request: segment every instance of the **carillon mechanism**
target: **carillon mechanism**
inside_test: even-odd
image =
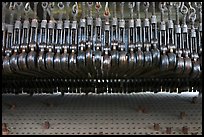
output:
[[[127,93],[145,91],[150,91],[154,92],[163,91],[179,92],[196,90],[202,93],[202,85],[201,87],[202,78],[202,2],[98,2],[2,2],[2,86],[2,93],[45,93],[56,93],[54,92],[69,93]]]

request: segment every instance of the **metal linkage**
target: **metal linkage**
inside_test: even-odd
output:
[[[201,90],[202,56],[202,2],[159,2],[161,20],[158,20],[158,15],[156,2],[122,2],[118,3],[114,2],[86,2],[28,2],[2,2],[2,68],[4,84],[4,92],[9,93],[19,93],[23,91],[31,94],[36,93],[49,92],[53,93],[57,91],[88,94],[89,92],[100,93],[106,92],[111,93],[119,92],[123,93],[138,92],[139,90],[157,92],[161,90],[171,92],[188,90],[193,87],[196,90]],[[44,16],[40,20],[40,14]],[[104,10],[102,11],[102,5],[104,5]],[[37,12],[42,9],[42,13]]]
[[[190,57],[190,51],[189,42],[188,27],[186,23],[186,15],[188,11],[187,7],[184,4],[184,2],[182,2],[181,7],[181,12],[183,15],[182,35],[182,47],[183,51],[184,63],[185,68],[184,69],[184,75],[189,75],[192,69],[192,63]]]
[[[21,2],[16,2],[13,4],[17,7],[16,10],[17,8],[16,14],[17,12],[17,20],[15,22],[14,29],[13,42],[12,47],[13,51],[12,55],[10,59],[10,65],[13,72],[14,70],[14,72],[19,70],[18,63],[18,54],[21,43],[21,32],[22,28],[21,30],[22,25],[21,20],[21,10],[23,3]]]
[[[184,70],[184,59],[182,55],[183,55],[182,42],[181,27],[179,21],[179,7],[181,6],[181,2],[175,2],[174,4],[176,12],[176,17],[175,32],[175,42],[177,57],[177,64],[175,69],[177,70],[175,70],[178,74],[182,74]]]
[[[47,45],[47,21],[46,17],[47,19],[47,14],[48,2],[42,2],[41,5],[43,9],[43,20],[41,21],[40,30],[39,46],[39,54],[37,59],[37,63],[39,71],[44,70],[46,70],[45,61],[45,49]]]
[[[5,53],[5,56],[3,60],[3,72],[6,73],[12,73],[12,71],[10,65],[10,57],[12,54],[12,46],[13,42],[12,44],[13,38],[13,27],[14,13],[15,5],[11,2],[9,6],[10,14],[10,23],[6,25],[8,26],[6,27],[7,29],[6,40],[5,51],[4,49]]]
[[[37,62],[38,46],[38,37],[37,39],[38,31],[38,27],[37,12],[37,8],[38,2],[34,2],[34,8],[33,12],[34,12],[33,18],[31,22],[30,34],[29,45],[28,44],[30,52],[28,54],[27,59],[27,63],[29,70],[37,71]]]
[[[190,40],[190,52],[192,61],[192,65],[193,69],[192,67],[191,77],[196,78],[194,77],[199,77],[200,75],[200,64],[198,60],[199,57],[198,52],[198,45],[196,37],[197,37],[196,34],[195,25],[194,27],[196,16],[196,11],[194,7],[193,8],[190,1],[189,3],[189,7],[190,5],[189,12],[190,12],[189,15],[189,20],[191,21],[191,25]]]

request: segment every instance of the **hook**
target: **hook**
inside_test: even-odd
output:
[[[25,6],[24,11],[27,13],[31,10],[30,3],[31,2],[27,2]]]
[[[72,12],[73,16],[76,16],[78,13],[78,6],[76,1],[72,8]]]
[[[190,6],[189,10],[190,14],[189,13],[189,18],[193,23],[195,21],[196,17],[196,12],[195,8],[192,7],[191,2],[189,2],[189,6]],[[191,11],[192,11],[192,12],[191,13]]]
[[[12,6],[12,2],[10,2],[9,9],[10,10],[14,10],[15,8],[15,2]]]
[[[144,2],[143,4],[145,8],[145,11],[147,11],[149,7],[149,2]]]
[[[188,13],[188,9],[185,5],[184,2],[182,2],[181,7],[181,13],[185,15]]]
[[[178,9],[181,7],[182,3],[183,2],[174,2],[173,5],[174,6]]]
[[[159,7],[162,12],[164,12],[166,9],[167,11],[166,2],[160,2],[160,3]]]
[[[135,2],[129,2],[128,4],[129,8],[134,8],[135,6]]]
[[[107,1],[105,7],[105,11],[104,15],[105,17],[109,17],[110,16],[110,12],[108,7],[108,3]]]

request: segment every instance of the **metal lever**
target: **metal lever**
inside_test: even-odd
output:
[[[58,71],[61,71],[61,61],[60,57],[61,59],[62,46],[63,42],[62,44],[63,36],[63,23],[62,18],[63,14],[62,11],[64,10],[64,6],[63,2],[58,2],[57,6],[59,10],[59,18],[57,22],[56,31],[55,45],[55,49],[54,64],[54,69]]]
[[[144,66],[146,67],[150,67],[152,64],[152,53],[151,53],[149,48],[151,47],[150,36],[150,24],[148,16],[149,2],[144,2],[145,12],[144,26],[143,31],[143,37],[144,51],[145,49],[144,54]]]
[[[118,74],[121,78],[122,75],[122,77],[124,76],[124,72],[126,72],[127,67],[124,67],[128,65],[128,61],[126,49],[125,40],[125,27],[124,12],[124,4],[126,3],[122,2],[120,3],[121,19],[119,21],[119,44],[118,48],[119,52],[119,66],[120,72],[119,70]]]
[[[167,28],[168,26],[167,33],[167,47],[169,51],[168,55],[169,61],[169,69],[172,70],[175,68],[176,64],[176,56],[175,52],[176,48],[174,42],[175,44],[174,39],[174,26],[172,18],[171,20],[172,13],[171,15],[173,3],[171,2],[167,2],[168,14],[168,21],[167,25],[168,23]]]
[[[63,53],[61,55],[61,67],[63,71],[63,72],[68,73],[69,71],[68,72],[69,68],[68,70],[69,62],[69,55],[68,51],[69,53],[70,39],[70,25],[69,14],[69,10],[70,2],[66,2],[66,20],[64,20],[63,27],[64,25],[63,30],[63,49],[62,47]]]
[[[198,32],[197,30],[198,34],[197,33],[198,37],[198,48],[199,52],[198,50],[200,64],[201,66],[201,71],[202,69],[202,43],[203,45],[202,40],[202,2],[195,2],[195,4],[198,9],[197,11],[199,12],[199,21]]]
[[[5,51],[5,55],[6,55],[3,60],[3,69],[5,73],[12,73],[12,71],[10,67],[10,58],[12,51],[11,47],[12,48],[13,32],[13,22],[14,14],[13,16],[14,12],[14,6],[16,5],[12,5],[12,4],[11,2],[9,8],[11,17],[10,18],[10,24],[7,25],[7,31],[6,38]]]
[[[85,11],[85,2],[82,2],[82,15],[80,19],[79,35],[78,51],[77,62],[80,69],[81,70],[85,70],[86,58],[85,50],[86,46],[86,26]]]
[[[54,2],[51,2],[48,7],[49,7],[50,11],[50,19],[48,25],[47,35],[48,33],[47,42],[47,47],[46,47],[48,51],[46,54],[45,60],[46,64],[46,68],[49,70],[47,71],[52,70],[54,69],[54,56],[55,40],[55,35],[56,37],[55,32],[55,21],[53,17],[53,12],[52,14],[54,7]]]
[[[25,15],[25,19],[23,23],[23,29],[21,43],[22,41],[21,47],[20,45],[21,54],[19,55],[18,62],[19,67],[22,72],[24,71],[24,72],[28,70],[27,63],[27,54],[28,50],[29,38],[30,24],[28,16],[28,14],[31,10],[29,1],[28,4],[27,2],[24,9]]]
[[[166,25],[164,19],[164,12],[166,9],[166,4],[161,2],[160,3],[161,17],[160,28],[159,32],[159,36],[160,42],[159,40],[160,48],[162,53],[161,58],[161,70],[167,70],[169,66],[169,60],[167,55],[166,54],[167,49],[166,40]]]
[[[93,23],[92,10],[93,2],[87,2],[88,7],[87,16],[86,37],[87,37],[86,42],[85,52],[86,60],[85,58],[86,62],[86,69],[90,71],[87,74],[90,76],[96,77],[94,76],[95,74],[95,70],[93,64],[93,49],[94,51],[93,46]],[[100,9],[101,8],[101,4],[99,2],[96,6],[96,8]],[[85,10],[84,11],[85,13]]]
[[[110,21],[109,23],[110,12],[108,6],[108,2],[106,2],[105,10],[104,15],[105,19],[104,34],[104,48],[102,58],[102,63],[103,61],[102,68],[102,73],[104,73],[104,75],[106,78],[109,77],[110,70],[111,66],[111,61],[110,46]]]
[[[177,60],[176,71],[178,74],[183,74],[184,68],[185,68],[184,63],[184,58],[181,56],[183,55],[182,42],[181,27],[179,21],[179,9],[181,5],[181,2],[175,2],[174,5],[176,12],[176,17],[175,32],[175,43],[177,56]]]
[[[190,48],[191,56],[193,67],[191,74],[192,77],[194,78],[199,77],[200,73],[200,64],[198,60],[199,57],[198,52],[197,41],[196,37],[198,36],[196,36],[195,25],[194,27],[196,16],[196,12],[195,8],[192,7],[191,2],[189,2],[189,6],[190,6],[189,10],[191,13],[189,14],[189,18],[191,22],[191,31],[190,35],[191,33],[190,40]]]
[[[38,2],[34,2],[34,14],[31,24],[30,38],[29,42],[29,46],[30,52],[28,54],[27,59],[27,63],[28,67],[30,70],[34,70],[35,71],[37,67],[37,52],[38,48],[37,41],[38,43],[37,38],[38,27],[37,12],[37,6]]]
[[[47,21],[46,16],[47,18],[47,12],[48,2],[42,2],[41,7],[42,5],[43,11],[43,20],[41,22],[40,34],[39,47],[39,51],[40,49],[39,54],[37,60],[38,69],[41,71],[41,70],[45,70],[46,69],[45,62],[45,49],[47,45]]]
[[[184,63],[185,68],[184,69],[184,75],[189,75],[190,71],[191,73],[192,67],[192,63],[190,57],[189,58],[190,52],[189,41],[188,36],[189,38],[188,33],[188,27],[186,23],[186,17],[188,10],[188,9],[184,4],[184,2],[181,3],[181,8],[180,8],[182,15],[183,13],[183,18],[182,33],[182,47],[183,51]]]
[[[101,66],[102,68],[101,61],[102,63],[101,59],[102,53],[101,51],[103,50],[102,47],[102,43],[101,39],[102,35],[101,36],[102,30],[102,22],[99,14],[99,10],[100,10],[102,6],[96,6],[96,14],[95,27],[96,25],[95,30],[95,41],[94,50],[93,63],[95,67],[97,77],[99,77],[100,74],[101,76],[101,68],[102,70]]]
[[[140,2],[138,2],[136,3],[137,7],[137,13],[136,28],[136,47],[137,51],[136,52],[137,66],[138,68],[143,67],[144,59],[144,54],[142,50],[143,47],[142,42],[142,26],[140,16]]]
[[[116,72],[117,73],[118,62],[119,58],[118,47],[118,21],[117,19],[116,2],[113,2],[113,9],[114,9],[113,13],[113,17],[111,27],[111,66],[112,64],[111,69],[112,77],[115,77],[115,73],[117,76]]]
[[[128,66],[130,70],[133,69],[134,69],[134,65],[136,64],[135,47],[135,25],[133,16],[134,12],[133,10],[135,5],[135,2],[129,2],[130,14],[129,24],[128,35]]]
[[[153,57],[152,61],[154,62],[152,62],[154,66],[158,66],[159,65],[160,57],[160,50],[157,48],[159,48],[158,45],[158,32],[157,23],[157,19],[155,13],[155,2],[152,2],[152,14],[151,18],[150,31],[151,40],[152,50],[151,49],[152,55],[152,59]]]
[[[76,73],[77,69],[76,64],[77,66],[76,62],[77,64],[77,55],[76,57],[77,49],[77,39],[78,41],[77,35],[78,37],[77,32],[77,22],[76,17],[78,13],[78,7],[77,2],[73,5],[72,9],[73,21],[71,27],[71,33],[70,38],[71,36],[70,47],[70,51],[71,53],[69,55],[69,70],[76,74],[77,75],[79,73]]]
[[[16,13],[17,11],[17,21],[16,19],[14,27],[14,31],[13,34],[14,32],[12,48],[15,51],[12,54],[11,58],[10,59],[10,63],[12,71],[15,72],[19,70],[18,63],[18,54],[21,43],[21,29],[22,25],[21,20],[21,14],[20,16],[21,11],[20,11],[23,4],[22,2],[15,2],[14,4],[17,10]]]

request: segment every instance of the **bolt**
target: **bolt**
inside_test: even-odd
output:
[[[182,130],[183,134],[188,134],[188,128],[189,127],[185,126],[181,128],[183,129]]]
[[[170,127],[166,127],[166,134],[171,134],[171,129],[173,128]]]
[[[160,127],[159,123],[154,123],[154,129],[155,131],[159,131]]]
[[[180,118],[183,119],[186,117],[186,113],[184,112],[180,112]]]
[[[193,97],[192,100],[193,101],[190,103],[195,104],[197,103],[197,97]]]
[[[50,125],[51,124],[47,121],[45,121],[43,125],[44,130],[45,129],[49,129]]]

